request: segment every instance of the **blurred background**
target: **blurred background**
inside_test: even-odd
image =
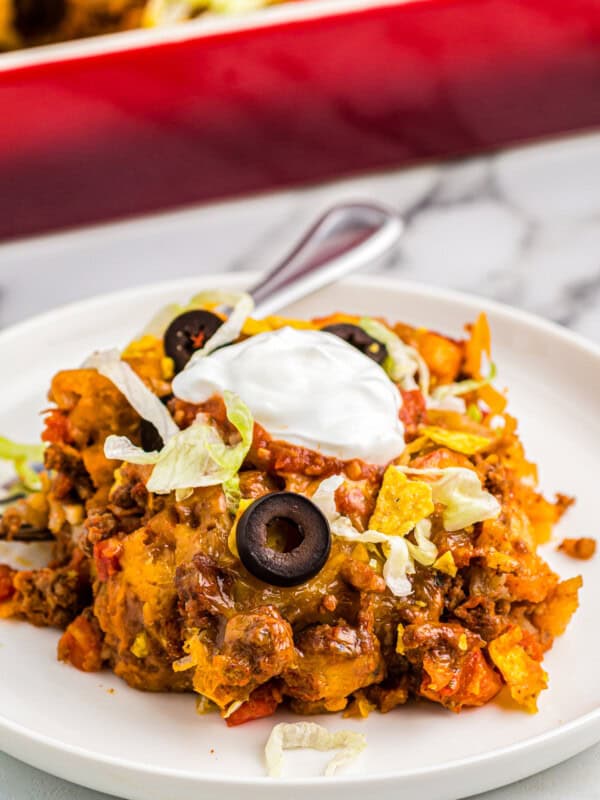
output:
[[[237,270],[267,270],[279,260],[323,210],[341,200],[370,198],[390,204],[406,219],[407,227],[399,252],[382,268],[391,275],[491,297],[542,315],[600,342],[600,133],[564,137],[491,155],[368,174],[360,178],[331,181],[320,185],[198,207],[65,233],[0,244],[0,324],[6,325],[46,309],[98,293],[178,277]]]

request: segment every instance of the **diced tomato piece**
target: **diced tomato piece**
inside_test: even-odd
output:
[[[530,657],[539,662],[542,662],[544,655],[544,650],[537,636],[527,631],[522,631],[522,638],[520,643]]]
[[[120,571],[120,556],[123,549],[121,544],[118,540],[112,539],[108,539],[95,543],[93,552],[99,581],[106,581],[110,577]]]
[[[5,564],[0,564],[0,602],[3,602],[11,598],[15,592],[15,588],[13,584],[13,580],[14,570]]]
[[[75,619],[67,628],[59,640],[58,649],[58,659],[71,664],[79,670],[87,672],[99,671],[102,667],[102,638],[98,627],[83,613]]]
[[[49,412],[45,418],[45,427],[40,438],[44,441],[58,444],[70,442],[69,425],[69,420],[66,412],[59,409],[54,409]]]
[[[428,656],[424,661],[425,673],[420,689],[420,694],[457,712],[464,706],[481,706],[490,701],[501,689],[502,681],[499,675],[487,662],[480,649],[475,649],[467,653],[459,664],[452,665],[451,663]]]
[[[413,390],[401,390],[403,402],[399,415],[405,429],[405,436],[407,440],[411,440],[417,436],[419,425],[425,422],[426,412],[426,407],[425,398],[419,389]]]
[[[274,713],[282,699],[281,693],[274,687],[268,686],[262,686],[255,690],[247,701],[243,703],[240,707],[227,718],[226,722],[229,727],[237,726],[254,720],[272,715]]]

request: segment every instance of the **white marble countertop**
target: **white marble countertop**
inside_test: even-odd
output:
[[[276,261],[324,208],[341,199],[372,198],[387,202],[403,213],[408,223],[401,251],[382,268],[389,274],[484,295],[538,313],[600,342],[600,133],[559,140],[483,158],[369,176],[296,191],[219,204],[131,222],[0,246],[0,327],[56,306],[101,292],[171,278],[238,269],[266,269]],[[514,785],[480,796],[486,800],[589,800],[600,797],[600,745],[559,766]],[[0,754],[0,800],[43,798],[54,800],[101,800],[107,796],[58,780]]]
[[[0,245],[0,327],[52,307],[95,294],[169,278],[238,269],[266,269],[274,263],[325,207],[342,199],[371,197],[391,204],[405,215],[408,225],[400,253],[383,268],[397,276],[488,296],[538,313],[600,341],[600,132],[506,152],[495,156],[363,177],[300,190],[225,203],[84,231]]]

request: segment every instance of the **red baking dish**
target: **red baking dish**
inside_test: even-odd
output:
[[[415,0],[382,3],[339,0],[310,0],[270,8],[242,17],[199,20],[172,28],[116,34],[77,42],[0,55],[0,239],[8,238],[364,171],[484,150],[517,141],[600,125],[600,1],[596,0]]]

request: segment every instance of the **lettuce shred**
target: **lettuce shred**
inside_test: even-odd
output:
[[[128,363],[122,360],[119,351],[115,349],[94,352],[84,363],[83,367],[95,369],[114,384],[140,416],[154,425],[164,443],[179,432],[179,428],[172,418],[168,410],[161,401],[146,385]]]
[[[425,566],[435,565],[438,554],[437,546],[431,541],[431,521],[427,518],[416,521],[412,533],[414,542],[404,537],[370,529],[361,532],[356,529],[349,518],[340,514],[336,508],[335,493],[345,480],[338,474],[322,481],[312,497],[312,501],[317,505],[327,518],[332,534],[341,538],[370,546],[379,546],[384,557],[383,576],[388,587],[394,595],[402,597],[412,594],[412,584],[409,578],[415,571],[415,562]],[[416,469],[396,465],[395,468],[407,475],[420,475],[433,478],[431,485],[433,502],[444,506],[442,517],[444,528],[449,532],[459,530],[481,521],[497,517],[500,512],[500,506],[496,498],[484,489],[476,472],[470,469],[454,467],[439,469]]]
[[[281,776],[283,767],[283,754],[285,750],[294,749],[312,749],[320,751],[338,749],[338,753],[329,761],[324,772],[324,776],[333,776],[338,769],[356,758],[366,748],[366,738],[364,734],[355,731],[345,730],[331,732],[322,726],[313,722],[301,721],[294,723],[281,723],[274,726],[265,747],[265,758],[269,777],[277,778]]]
[[[428,476],[434,478],[432,485],[433,501],[445,506],[443,513],[443,522],[445,529],[449,532],[457,531],[481,521],[495,518],[499,515],[501,508],[497,499],[490,493],[484,489],[477,473],[473,470],[462,467],[450,467],[442,469],[417,469],[409,467],[397,466],[397,468],[406,474]]]
[[[225,484],[229,492],[233,488],[231,481],[238,473],[252,442],[254,420],[251,413],[245,404],[233,393],[224,391],[224,399],[228,418],[240,434],[240,441],[233,445],[225,444],[213,423],[204,415],[200,415],[192,425],[171,437],[161,451],[146,452],[131,443],[126,437],[113,435],[106,438],[104,449],[107,458],[122,460],[137,464],[155,465],[147,484],[148,491],[158,494],[166,494],[177,489],[180,500],[195,487]]]
[[[0,437],[0,459],[12,462],[16,473],[23,487],[29,491],[39,491],[41,488],[41,481],[40,477],[32,465],[36,463],[42,463],[44,456],[44,445],[37,445],[17,443],[5,437]]]
[[[386,346],[388,354],[382,366],[393,381],[400,384],[402,389],[409,390],[418,388],[415,378],[418,372],[419,380],[419,386],[424,396],[428,396],[430,376],[428,367],[421,355],[416,349],[404,343],[392,330],[382,323],[372,318],[366,317],[360,320],[360,327],[368,334]]]

